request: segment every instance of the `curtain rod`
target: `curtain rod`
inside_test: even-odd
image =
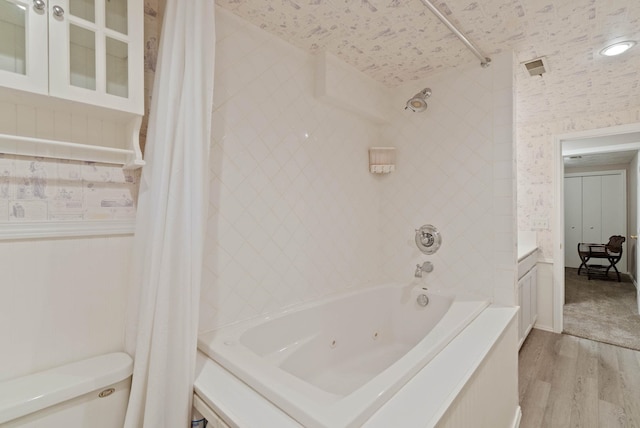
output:
[[[481,67],[486,68],[490,66],[491,59],[483,54],[465,35],[448,20],[446,16],[439,11],[429,0],[421,0],[424,5],[444,24],[448,27],[450,31],[456,35],[466,46],[473,54],[481,60]]]

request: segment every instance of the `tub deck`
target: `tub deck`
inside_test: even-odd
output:
[[[416,303],[417,294],[424,293],[420,288],[396,284],[388,284],[305,305],[282,314],[246,321],[202,335],[199,341],[200,350],[306,427],[358,427],[433,358],[489,305],[486,300],[427,292],[432,302],[424,308]],[[357,316],[353,316],[353,307],[358,307]]]
[[[504,372],[509,363],[517,364],[517,335],[515,321],[518,308],[488,307],[444,349],[361,425],[366,428],[387,428],[391,426],[432,427],[442,422],[443,417],[456,401],[461,399],[460,394],[470,387],[473,378],[488,359],[498,358],[499,375],[506,383],[502,389],[485,392],[489,403],[480,402],[488,413],[501,421],[508,420],[509,424],[486,425],[510,427],[516,426],[520,413],[517,401],[517,365],[514,373]],[[275,426],[283,428],[299,428],[304,426],[203,353],[198,352],[195,386],[195,392],[205,404],[231,426]],[[335,425],[331,428],[338,428],[343,426]],[[501,408],[497,412],[496,404]]]

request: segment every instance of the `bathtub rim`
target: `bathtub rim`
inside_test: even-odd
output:
[[[385,283],[368,286],[350,287],[344,290],[337,291],[308,301],[293,303],[278,309],[254,316],[218,326],[214,328],[201,331],[198,334],[198,349],[201,343],[205,344],[215,334],[223,330],[230,332],[239,329],[245,330],[252,327],[274,319],[280,318],[293,313],[305,310],[309,308],[345,298],[365,292],[371,292],[381,288],[392,287],[405,288],[408,290],[425,290],[429,293],[455,298],[460,301],[468,300],[479,301],[487,301],[489,305],[493,303],[491,299],[485,296],[465,290],[447,290],[426,284],[416,284],[414,283],[402,284],[395,282],[385,282]]]
[[[434,364],[425,366],[408,384],[392,397],[363,424],[363,428],[381,428],[391,426],[422,426],[426,428],[435,426],[466,386],[497,343],[506,333],[516,335],[518,307],[492,305],[486,309],[469,325],[473,328],[463,330],[452,342],[455,347],[465,349],[464,353],[456,353],[452,347],[446,349],[434,358]],[[210,409],[223,419],[230,427],[253,426],[274,426],[292,428],[302,428],[301,424],[199,350],[197,357],[194,391]],[[433,398],[420,405],[416,404],[416,396],[422,397],[425,395],[415,391],[423,391]],[[455,358],[460,365],[453,367],[449,362]],[[518,406],[512,428],[517,427]],[[518,353],[514,345],[513,352]],[[481,334],[483,340],[478,340]]]
[[[440,322],[431,330],[447,337],[436,341],[436,334],[429,339],[439,345],[431,349],[431,343],[424,338],[391,365],[352,393],[343,397],[328,393],[281,369],[264,362],[262,358],[241,344],[239,340],[242,332],[268,321],[366,292],[373,292],[382,288],[407,288],[410,292],[418,287],[411,284],[386,283],[377,286],[344,291],[318,300],[289,307],[279,313],[264,315],[209,331],[199,336],[198,349],[236,377],[249,385],[265,398],[305,426],[313,427],[332,426],[357,426],[365,421],[445,347],[481,313],[490,305],[489,299],[438,291],[428,292],[455,298],[443,319],[451,320],[453,312],[462,312],[463,322],[456,322],[455,328]],[[223,343],[237,337],[232,350]]]

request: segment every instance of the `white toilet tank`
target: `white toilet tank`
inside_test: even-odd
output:
[[[133,363],[131,357],[124,353],[111,353],[0,383],[0,428],[122,428],[128,401]]]

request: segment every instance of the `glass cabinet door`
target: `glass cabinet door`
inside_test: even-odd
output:
[[[114,0],[50,0],[52,13],[50,20],[50,51],[56,54],[50,60],[50,91],[52,95],[121,110],[142,114],[143,110],[142,29],[142,9],[140,1]],[[130,28],[132,22],[139,22],[132,34]],[[132,85],[132,79],[136,81],[137,85]]]
[[[48,51],[47,36],[46,0],[31,1],[23,0],[0,0],[0,85],[11,88],[43,93],[47,93],[47,55]]]
[[[105,25],[110,34],[106,35],[106,90],[108,94],[126,98],[128,97],[128,72],[129,68],[128,59],[129,55],[128,51],[129,45],[127,36],[128,32],[127,0],[110,0],[105,3]]]
[[[68,43],[69,55],[69,68],[70,74],[68,83],[73,86],[96,91],[96,31],[97,31],[94,0],[69,0],[69,39]]]

